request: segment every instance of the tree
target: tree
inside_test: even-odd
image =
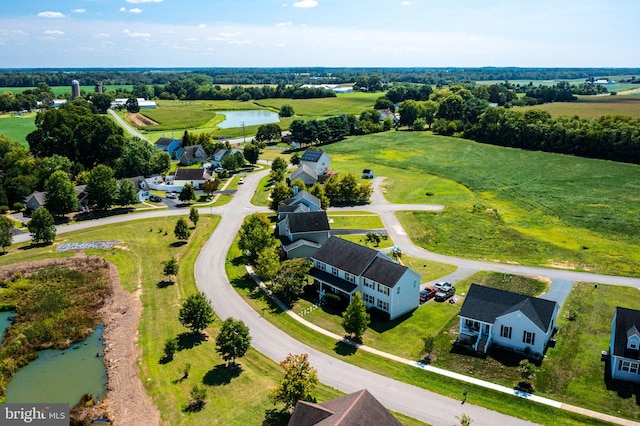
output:
[[[312,396],[316,386],[319,382],[316,369],[309,364],[308,358],[308,354],[289,354],[280,364],[284,369],[284,376],[276,388],[270,390],[269,395],[274,404],[283,403],[287,411],[291,410],[299,400],[312,402],[316,399]]]
[[[342,325],[346,333],[352,337],[355,341],[360,341],[370,322],[370,317],[366,310],[366,304],[362,299],[360,293],[356,292],[352,297],[349,305],[343,314]]]
[[[287,167],[287,163],[283,158],[278,156],[272,161],[271,168],[272,171],[285,171]]]
[[[185,219],[183,218],[179,218],[176,223],[174,230],[174,233],[176,237],[180,240],[188,240],[190,236],[191,232]]]
[[[281,139],[282,131],[278,124],[273,123],[269,124],[261,125],[258,129],[255,139],[261,142],[270,142],[274,140],[278,140]]]
[[[179,320],[182,325],[191,330],[193,334],[200,332],[214,322],[214,312],[204,294],[205,293],[197,293],[190,296],[183,302],[179,312]]]
[[[6,247],[12,245],[12,240],[13,235],[11,232],[12,224],[10,219],[3,215],[0,218],[0,244],[3,248],[3,252],[6,253]]]
[[[518,369],[522,378],[526,381],[535,380],[536,376],[536,367],[531,362],[526,359],[520,361]]]
[[[190,183],[186,183],[183,187],[178,197],[179,200],[184,202],[188,202],[190,203],[191,201],[196,199],[195,190],[194,186]]]
[[[140,109],[138,102],[136,98],[132,96],[130,96],[127,100],[125,104],[125,106],[128,112],[133,113],[137,113],[141,110]]]
[[[248,328],[243,321],[232,318],[227,318],[223,323],[216,339],[216,350],[222,357],[226,361],[235,364],[236,358],[240,358],[245,355],[250,346],[251,338]]]
[[[189,409],[194,411],[198,411],[202,409],[206,403],[207,393],[207,389],[204,385],[198,384],[194,384],[190,391],[190,395],[191,399],[189,405]]]
[[[32,213],[31,220],[27,223],[27,227],[32,237],[32,242],[37,245],[40,242],[51,243],[55,238],[56,234],[56,230],[53,217],[45,207],[40,207]]]
[[[101,114],[105,114],[111,106],[111,102],[115,99],[113,95],[108,93],[96,93],[91,96],[91,101],[97,109]]]
[[[73,184],[67,172],[61,170],[57,170],[52,173],[45,183],[45,189],[46,193],[45,202],[45,206],[50,213],[56,216],[60,216],[78,210],[78,198]]]
[[[257,213],[254,213],[246,218],[239,231],[239,237],[238,246],[247,257],[250,263],[254,262],[261,251],[267,247],[273,246],[277,246],[279,242],[274,236],[271,224],[265,216]]]
[[[330,199],[326,196],[324,186],[316,182],[315,184],[306,190],[310,193],[315,196],[320,200],[321,204],[321,210],[327,210],[330,204]]]
[[[122,206],[126,206],[139,203],[138,195],[136,190],[135,185],[131,180],[127,179],[123,179],[120,183],[117,195],[117,201],[118,205]]]
[[[399,109],[400,118],[399,119],[399,124],[411,127],[416,119],[418,118],[419,112],[419,106],[417,101],[413,100],[406,100],[400,104]]]
[[[460,416],[456,416],[456,419],[460,422],[460,426],[470,426],[470,425],[473,421],[471,417],[465,413],[464,413]]]
[[[257,162],[261,153],[262,153],[262,149],[260,145],[256,143],[249,143],[245,145],[244,152],[244,157],[250,164],[255,165]]]
[[[254,266],[254,272],[263,281],[271,280],[277,272],[280,266],[279,249],[276,245],[265,248],[259,252]]]
[[[430,362],[431,356],[431,352],[432,352],[434,348],[435,342],[434,336],[428,336],[422,338],[423,342],[423,350],[425,354],[425,359]]]
[[[293,195],[292,189],[283,181],[278,181],[273,187],[270,194],[270,202],[269,206],[272,211],[277,212],[279,206],[283,205],[285,201]]]
[[[90,171],[89,174],[86,189],[90,203],[94,205],[97,210],[108,210],[115,202],[118,190],[118,183],[114,176],[111,168],[105,165],[99,164]]]
[[[200,188],[209,196],[218,189],[220,183],[220,179],[217,177],[213,179],[210,179],[200,185]]]
[[[163,265],[163,274],[166,276],[174,276],[174,277],[178,274],[179,270],[179,264],[175,257],[173,257],[162,263],[164,264]]]
[[[299,152],[295,152],[295,153],[291,155],[290,159],[290,163],[295,166],[299,165],[301,161],[301,156]]]
[[[283,261],[272,280],[271,286],[273,291],[286,303],[291,303],[301,295],[308,284],[307,279],[307,274],[313,265],[312,262],[304,258],[297,258]]]
[[[292,105],[288,104],[284,104],[281,108],[279,114],[280,117],[291,117],[295,115],[294,110]]]
[[[196,227],[200,217],[199,214],[199,213],[196,207],[191,207],[190,209],[189,218],[193,223]]]
[[[164,351],[164,356],[166,360],[173,360],[175,352],[177,352],[178,348],[178,341],[174,338],[169,338],[165,340]]]

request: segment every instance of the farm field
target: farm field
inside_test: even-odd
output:
[[[529,80],[525,79],[521,80],[509,80],[509,83],[523,85],[527,85],[531,83],[534,85],[552,86],[557,84],[560,82],[565,81],[572,85],[579,85],[585,83],[586,75],[585,78],[575,79],[568,79],[538,80]],[[628,79],[633,76],[627,75],[615,75],[607,76],[597,75],[596,78],[606,78],[617,82],[614,84],[607,84],[606,87],[609,92],[627,90],[638,87],[638,84],[624,83],[617,83],[622,79]],[[494,84],[504,83],[504,80],[487,80],[485,81],[476,81],[477,86],[478,85],[488,86]]]
[[[601,96],[578,96],[578,101],[574,102],[560,102],[538,105],[530,107],[516,107],[515,109],[524,111],[532,109],[536,109],[549,112],[553,117],[562,116],[572,116],[576,115],[581,118],[592,119],[596,119],[605,115],[620,115],[629,116],[635,119],[640,119],[640,94],[633,94],[631,95]]]
[[[51,91],[58,97],[64,97],[65,94],[71,94],[71,80],[69,80],[69,86],[51,86]],[[133,85],[107,85],[103,87],[103,91],[106,92],[110,91],[114,91],[121,88],[122,89],[131,90],[133,87]],[[0,87],[0,93],[7,91],[15,93],[19,93],[25,90],[30,89],[34,89],[34,87]],[[81,85],[80,88],[81,92],[92,93],[94,92],[94,85]]]
[[[397,215],[416,244],[435,252],[484,260],[574,269],[618,275],[639,276],[640,252],[640,222],[638,218],[640,166],[498,147],[455,138],[435,136],[427,132],[387,132],[380,134],[356,137],[325,147],[332,159],[332,168],[342,174],[350,172],[357,175],[364,168],[373,168],[377,176],[390,176],[384,184],[387,198],[394,203],[424,203],[445,205],[444,213],[402,212]]]

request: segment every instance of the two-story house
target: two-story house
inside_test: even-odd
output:
[[[349,300],[356,292],[360,292],[368,308],[374,307],[388,314],[391,320],[415,309],[419,306],[420,276],[417,272],[396,262],[384,254],[370,248],[336,237],[332,235],[311,258],[313,266],[309,274],[319,288],[320,294],[324,291],[329,291]]]
[[[182,152],[179,158],[179,163],[184,166],[188,166],[199,163],[205,163],[208,159],[207,153],[202,145],[194,145],[190,146],[184,147]]]
[[[457,344],[470,347],[478,352],[485,353],[488,347],[493,345],[531,356],[541,358],[548,343],[554,333],[559,306],[556,302],[472,283],[459,313],[460,323]]]
[[[277,224],[278,230],[278,234],[282,242],[282,247],[286,254],[288,259],[297,258],[308,258],[315,254],[318,249],[330,238],[330,227],[326,211],[318,211],[312,212],[308,212],[292,213],[287,215]]]
[[[316,212],[321,210],[321,200],[307,191],[303,190],[298,192],[292,197],[288,198],[283,205],[278,206],[278,222],[285,218],[288,214],[304,212]]]
[[[318,176],[323,175],[329,172],[331,163],[330,158],[326,152],[315,150],[308,150],[302,155],[299,167],[305,165],[312,169]]]
[[[612,329],[610,345],[611,375],[613,379],[636,382],[640,384],[640,310],[617,307],[612,320]]]
[[[155,143],[156,148],[166,152],[170,155],[172,159],[178,159],[182,151],[182,141],[178,139],[173,138],[161,137]]]

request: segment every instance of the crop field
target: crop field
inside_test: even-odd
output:
[[[0,134],[3,134],[7,136],[11,139],[21,143],[23,146],[28,147],[26,140],[26,135],[36,129],[35,122],[35,113],[30,114],[25,114],[18,118],[13,115],[0,116]]]
[[[341,94],[336,97],[313,99],[265,99],[254,101],[254,103],[263,107],[275,108],[279,110],[282,105],[287,104],[292,105],[297,118],[311,119],[325,118],[342,114],[353,114],[358,115],[364,110],[373,108],[375,102],[378,97],[383,96],[383,92],[374,93],[370,93],[352,92],[354,93]]]
[[[640,166],[498,147],[460,139],[434,136],[429,133],[387,132],[380,134],[357,137],[324,148],[332,157],[332,168],[342,173],[357,173],[364,168],[373,168],[377,176],[390,176],[384,187],[388,198],[395,203],[424,203],[445,205],[444,213],[404,212],[397,214],[405,228],[418,245],[436,252],[479,259],[583,270],[638,277],[640,260],[640,221],[638,217],[640,202]]]
[[[51,86],[52,91],[56,96],[63,97],[65,93],[71,94],[71,79],[68,86]],[[0,93],[7,91],[15,93],[19,93],[25,90],[30,89],[34,89],[34,87],[0,87]],[[129,90],[131,90],[133,86],[131,85],[108,85],[103,87],[104,92],[117,90],[119,88],[123,88]],[[81,85],[80,87],[81,91],[88,93],[94,93],[94,85]]]
[[[579,100],[575,102],[561,102],[551,103],[529,107],[519,107],[518,110],[522,110],[537,109],[547,111],[554,117],[563,115],[568,116],[572,116],[576,115],[581,118],[594,119],[598,118],[604,115],[620,115],[629,116],[635,119],[640,119],[640,94],[632,95],[602,96],[578,96]]]

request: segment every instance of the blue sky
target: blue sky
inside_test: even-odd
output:
[[[639,26],[640,16],[636,0],[540,0],[536,1],[506,0],[278,0],[19,0],[3,2],[0,14],[0,67],[286,67],[290,66],[361,67],[469,67],[492,66],[544,67],[640,67]]]

